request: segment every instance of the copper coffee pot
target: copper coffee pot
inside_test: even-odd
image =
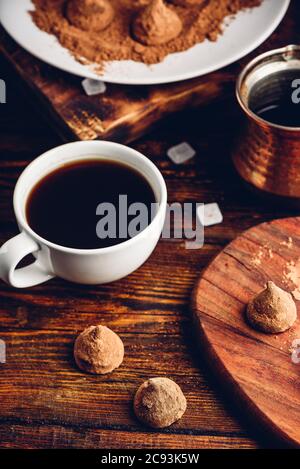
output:
[[[286,93],[288,85],[291,101],[294,91],[292,83],[296,84],[295,77],[300,78],[300,46],[293,45],[284,48],[275,50],[262,54],[248,64],[242,72],[238,80],[236,90],[238,101],[247,118],[238,143],[233,153],[233,162],[239,174],[246,182],[267,193],[290,198],[300,202],[300,127],[290,127],[269,122],[256,114],[253,110],[253,103],[261,100],[263,105],[267,106],[279,99],[282,92]],[[298,106],[300,116],[300,102]],[[297,86],[300,88],[300,81]]]

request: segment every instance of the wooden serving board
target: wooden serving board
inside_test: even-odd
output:
[[[150,86],[134,86],[108,85],[105,94],[96,96],[86,96],[81,84],[82,79],[61,71],[44,63],[22,49],[8,35],[0,26],[0,53],[4,55],[15,71],[16,75],[27,90],[29,98],[34,101],[38,110],[52,125],[65,140],[107,139],[127,143],[136,139],[147,132],[163,118],[170,114],[184,109],[206,104],[218,98],[234,95],[234,84],[242,65],[249,60],[249,56],[239,63],[214,73],[201,77],[173,84]],[[299,29],[296,23],[298,15],[295,2],[291,7],[286,17],[280,26],[270,39],[263,44],[259,51],[253,52],[252,56],[274,47],[281,47],[293,42],[297,43],[299,38]]]
[[[289,218],[262,224],[245,232],[225,248],[212,262],[202,275],[194,291],[193,298],[193,308],[200,333],[199,337],[218,376],[227,387],[233,398],[239,397],[259,426],[264,423],[270,431],[292,445],[300,446],[300,365],[292,361],[292,342],[300,337],[300,316],[296,324],[290,331],[276,335],[268,335],[254,331],[245,321],[245,308],[250,299],[263,288],[266,282],[271,279],[279,286],[289,291],[294,291],[295,297],[300,298],[296,286],[297,280],[295,272],[299,272],[299,286],[300,284],[300,218]],[[300,301],[297,305],[300,314]],[[292,268],[294,274],[289,276]]]

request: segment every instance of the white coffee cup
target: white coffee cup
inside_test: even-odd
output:
[[[164,224],[167,201],[167,191],[165,182],[160,172],[150,160],[140,153],[124,145],[106,141],[87,141],[66,144],[53,149],[43,154],[28,165],[19,178],[15,187],[13,204],[16,218],[20,231],[18,235],[6,242],[0,249],[0,278],[14,287],[19,288],[30,287],[44,282],[56,276],[73,282],[85,284],[101,284],[114,281],[126,276],[141,266],[147,259],[154,249],[160,237]],[[146,178],[153,190],[158,204],[158,209],[151,223],[141,232],[134,237],[114,246],[96,249],[76,249],[58,245],[44,239],[32,230],[26,219],[25,212],[27,199],[34,185],[46,175],[64,164],[83,159],[87,156],[124,163],[135,169]],[[19,262],[29,254],[35,256],[35,262],[25,267],[17,268]]]

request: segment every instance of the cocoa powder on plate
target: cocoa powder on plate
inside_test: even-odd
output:
[[[106,61],[130,59],[136,61],[151,64],[161,62],[168,54],[186,50],[198,43],[204,42],[205,38],[215,42],[222,32],[225,18],[235,14],[244,8],[252,8],[260,5],[263,0],[169,0],[164,2],[165,6],[177,14],[182,22],[182,28],[180,34],[175,38],[166,43],[158,45],[145,45],[146,41],[138,41],[132,33],[134,26],[134,22],[143,9],[153,0],[109,0],[110,5],[114,8],[114,18],[106,28],[100,31],[81,29],[70,22],[67,18],[67,0],[32,0],[36,10],[31,12],[34,22],[41,30],[56,36],[61,45],[69,50],[77,60],[83,63],[96,63],[102,68]],[[93,0],[78,0],[87,3],[90,7]],[[155,15],[159,24],[159,15]],[[157,29],[163,25],[157,24]]]

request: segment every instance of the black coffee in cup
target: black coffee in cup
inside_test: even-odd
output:
[[[136,170],[125,164],[104,159],[87,159],[66,164],[49,173],[36,184],[31,191],[26,204],[26,217],[29,225],[38,235],[51,242],[66,247],[82,249],[93,249],[109,247],[120,243],[131,237],[124,227],[120,230],[120,223],[126,219],[129,224],[134,215],[126,213],[120,213],[120,195],[126,203],[126,209],[135,203],[143,204],[147,210],[148,216],[147,225],[151,220],[151,209],[156,201],[153,190],[146,178]],[[97,216],[97,208],[100,204],[110,204],[111,207],[115,207],[115,219],[116,225],[111,235],[101,239],[96,229],[99,220],[99,213]],[[125,210],[124,203],[121,210]]]
[[[289,69],[272,73],[258,81],[252,88],[249,98],[249,107],[253,112],[266,121],[275,124],[287,127],[300,127],[300,69]]]

